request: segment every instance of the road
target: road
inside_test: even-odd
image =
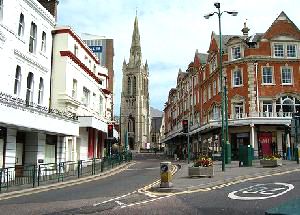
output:
[[[221,187],[214,190],[176,195],[163,195],[155,196],[142,192],[139,188],[151,183],[158,178],[159,170],[159,160],[151,159],[140,160],[133,166],[129,169],[115,176],[74,186],[7,200],[0,201],[0,214],[45,214],[50,215],[63,214],[67,215],[74,214],[159,214],[210,214],[226,214],[230,215],[241,214],[263,214],[268,209],[277,206],[282,203],[300,197],[300,173],[296,172],[253,180],[240,183],[225,187]]]
[[[137,163],[126,170],[116,175],[110,177],[73,186],[39,193],[0,201],[0,214],[5,211],[5,214],[50,214],[48,213],[62,214],[67,210],[76,210],[79,208],[89,206],[112,198],[118,196],[133,192],[142,187],[151,183],[159,178],[159,167],[160,161],[151,157],[147,158],[144,160],[138,157],[136,160]],[[68,211],[66,214],[70,214]]]

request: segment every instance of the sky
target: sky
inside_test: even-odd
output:
[[[179,69],[186,70],[190,62],[193,61],[196,49],[201,53],[206,53],[209,47],[210,38],[212,31],[219,35],[218,19],[216,15],[207,20],[203,16],[208,13],[217,11],[212,0],[60,0],[58,7],[58,25],[70,25],[78,34],[87,33],[114,39],[114,70],[115,74],[114,81],[114,105],[115,115],[119,115],[120,105],[120,98],[122,87],[122,65],[125,58],[128,63],[134,22],[136,13],[138,17],[143,63],[147,60],[149,67],[149,84],[150,106],[162,111],[167,100],[169,90],[176,87],[176,82]],[[249,35],[257,33],[264,33],[282,11],[300,28],[299,10],[300,6],[300,0],[253,0],[249,1],[245,0],[220,0],[221,6],[221,11],[229,11],[234,10],[239,13],[235,18],[224,12],[221,17],[222,34],[233,34],[240,35],[245,21],[250,29]]]

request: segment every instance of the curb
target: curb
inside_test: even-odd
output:
[[[162,188],[155,186],[150,187],[145,191],[155,195],[166,195],[171,194],[175,195],[178,194],[182,194],[191,192],[204,191],[209,191],[225,187],[239,183],[266,177],[273,175],[286,174],[293,172],[300,171],[300,167],[293,167],[291,168],[286,168],[277,170],[273,170],[261,173],[250,174],[248,175],[238,176],[230,178],[207,183],[196,186],[190,187],[180,187],[176,188],[176,184],[173,183],[174,186],[170,188]]]
[[[32,188],[22,189],[15,191],[0,194],[0,201],[12,198],[38,193],[46,191],[51,190],[59,189],[76,185],[92,181],[97,180],[111,176],[119,173],[127,169],[131,166],[137,163],[135,162],[137,161],[132,161],[121,165],[112,169],[109,171],[103,172],[99,174],[90,176],[83,177],[78,179],[74,179],[56,183]]]

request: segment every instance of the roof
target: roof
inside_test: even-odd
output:
[[[151,132],[155,132],[156,133],[160,131],[160,129],[162,122],[162,116],[160,117],[152,117],[151,122]]]
[[[208,54],[204,53],[196,53],[197,58],[199,59],[201,64],[206,64],[208,56]]]

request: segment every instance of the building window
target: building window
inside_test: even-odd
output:
[[[87,107],[89,105],[90,101],[90,91],[85,87],[83,87],[83,96],[82,101],[83,105]]]
[[[30,35],[29,48],[29,52],[34,53],[35,53],[36,47],[36,42],[37,28],[36,24],[32,22],[31,24]]]
[[[272,84],[273,82],[273,72],[272,67],[263,67],[262,79],[262,83],[265,84]]]
[[[128,95],[131,95],[132,93],[132,81],[130,76],[128,76],[128,87],[127,91]]]
[[[272,101],[263,101],[263,113],[267,115],[265,116],[268,116],[267,113],[272,113],[273,112],[273,108]]]
[[[291,57],[295,58],[296,56],[296,45],[294,44],[288,44],[287,47],[287,57]]]
[[[203,73],[203,82],[206,78],[206,74],[204,70]]]
[[[99,115],[102,116],[103,114],[103,108],[104,110],[103,105],[103,98],[101,95],[99,98]]]
[[[21,67],[18,65],[16,68],[15,79],[14,90],[14,94],[18,96],[19,96],[21,87]]]
[[[217,68],[217,59],[215,55],[214,57],[212,57],[210,64],[210,73],[214,72]]]
[[[93,69],[93,73],[96,74],[96,65],[94,65]]]
[[[207,91],[208,90],[204,89],[203,94],[203,102],[204,104],[207,100]]]
[[[242,77],[242,73],[240,69],[233,71],[233,86],[236,87],[241,86],[243,84]]]
[[[213,82],[213,87],[212,92],[214,97],[216,94],[216,89],[217,91],[216,87],[217,89],[217,84],[215,79]]]
[[[211,98],[211,85],[209,83],[208,88],[208,100],[212,99]]]
[[[96,104],[97,96],[96,98],[96,93],[93,93],[92,107],[94,109],[98,108],[97,107]]]
[[[26,104],[29,105],[31,103],[33,103],[33,98],[34,82],[34,76],[32,72],[29,72],[28,76],[27,77],[27,84],[26,99]]]
[[[243,116],[244,111],[243,110],[243,102],[238,102],[240,103],[235,103],[234,106],[234,110],[235,118],[242,118]]]
[[[44,78],[40,77],[39,89],[38,96],[38,104],[42,104],[43,102],[43,98],[44,88],[44,84],[43,79]]]
[[[220,111],[219,107],[215,106],[213,108],[213,114],[212,119],[215,120],[219,120],[220,118]]]
[[[241,58],[241,50],[240,46],[235,46],[237,47],[234,47],[230,50],[232,50],[232,60],[238,59]]]
[[[77,80],[75,79],[73,79],[72,90],[72,98],[76,99],[77,97]]]
[[[277,57],[284,57],[284,45],[282,44],[274,44],[274,56]]]
[[[43,30],[42,35],[42,39],[41,50],[42,52],[46,52],[46,34]]]
[[[282,69],[281,67],[281,74],[282,84],[285,85],[291,85],[292,83],[292,72],[291,68],[287,67],[283,67]]]
[[[74,45],[74,55],[77,56],[78,56],[78,47],[75,43]]]
[[[136,92],[136,78],[134,75],[133,80],[133,93],[135,96]]]
[[[3,0],[0,0],[0,23],[3,19]]]
[[[20,14],[19,23],[18,32],[18,36],[23,36],[24,34],[24,26],[25,28],[24,23],[24,17],[23,13]]]

